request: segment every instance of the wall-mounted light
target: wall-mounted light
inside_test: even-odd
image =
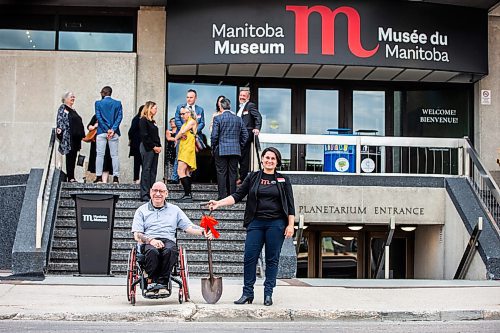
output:
[[[350,236],[346,236],[342,237],[344,239],[342,240],[350,241],[354,239],[354,237]]]
[[[353,231],[358,231],[362,229],[364,227],[361,225],[350,225],[346,226],[349,227],[347,228]]]
[[[401,226],[401,230],[408,232],[411,232],[415,230],[416,228],[416,226]]]

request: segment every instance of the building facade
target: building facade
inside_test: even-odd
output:
[[[30,169],[44,167],[50,135],[63,92],[72,91],[77,97],[75,107],[87,125],[94,112],[94,104],[102,87],[108,85],[113,88],[113,97],[122,101],[124,114],[120,144],[121,182],[132,182],[133,159],[129,157],[127,132],[139,106],[150,100],[158,103],[160,133],[164,133],[177,105],[185,101],[185,92],[192,87],[198,91],[197,104],[205,108],[206,136],[218,95],[226,95],[237,109],[238,90],[249,87],[263,117],[262,133],[333,134],[332,129],[344,129],[350,134],[374,134],[380,136],[446,138],[470,137],[483,162],[492,174],[500,174],[497,162],[500,146],[497,137],[500,127],[500,6],[494,1],[458,1],[454,6],[445,1],[348,1],[326,0],[312,5],[307,1],[259,1],[238,3],[222,0],[215,4],[204,1],[191,1],[188,6],[182,1],[115,1],[112,6],[91,0],[73,1],[70,6],[63,1],[31,1],[28,6],[12,5],[10,1],[0,1],[0,120],[1,132],[0,175],[27,174]],[[450,205],[442,188],[430,188],[419,197],[440,203],[435,219],[421,218],[428,226],[409,237],[402,233],[396,236],[395,248],[404,249],[404,266],[413,268],[396,272],[401,277],[445,278],[450,276],[449,259],[444,254],[436,260],[429,247],[423,256],[414,256],[415,249],[425,249],[429,241],[438,248],[443,226],[459,214],[452,210],[441,216],[439,210]],[[305,146],[295,149],[281,145],[286,169],[294,171],[326,171],[323,150]],[[344,221],[332,221],[331,226],[311,226],[309,240],[335,252],[335,246],[352,236]],[[343,208],[374,213],[364,223],[375,225],[367,232],[362,251],[369,257],[368,247],[384,233],[374,215],[390,215],[380,203]],[[347,277],[369,277],[373,258],[345,273]],[[302,276],[327,277],[313,260],[298,269]],[[307,204],[309,190],[301,185],[296,189],[303,200],[302,212],[314,217],[316,206]],[[387,172],[397,172],[407,167],[394,158],[384,165]],[[210,182],[212,175],[208,171],[199,173],[199,182]],[[424,202],[410,213],[419,220],[419,207],[437,207]],[[463,239],[467,234],[459,232],[444,234],[451,239]],[[209,170],[209,157],[202,161],[200,170]],[[158,178],[169,178],[169,172],[158,173]],[[84,177],[83,168],[78,168],[77,178]],[[82,154],[88,156],[89,147],[84,144]],[[385,188],[378,193],[386,195],[393,190]],[[163,153],[159,164],[165,165]],[[449,164],[450,172],[457,166]]]

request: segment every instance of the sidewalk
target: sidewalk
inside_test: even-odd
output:
[[[190,278],[191,302],[178,304],[176,287],[170,299],[150,300],[137,296],[137,304],[133,306],[127,302],[125,277],[96,277],[50,276],[41,281],[0,280],[0,319],[114,321],[262,321],[339,320],[412,321],[475,320],[481,319],[500,320],[500,281],[446,281],[424,280],[349,280],[303,279],[279,280],[273,296],[274,305],[270,307],[263,306],[263,280],[257,279],[254,304],[248,305],[234,305],[233,301],[241,295],[242,280],[238,279],[223,278],[223,294],[221,300],[215,305],[206,304],[201,295],[200,278]]]

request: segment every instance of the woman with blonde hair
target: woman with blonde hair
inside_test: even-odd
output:
[[[141,139],[140,147],[139,147],[142,159],[142,170],[140,184],[140,193],[142,201],[149,201],[150,197],[149,193],[152,186],[156,181],[158,161],[158,157],[161,150],[161,144],[158,127],[154,118],[157,112],[157,103],[148,100],[144,105],[139,122],[139,128]]]
[[[184,189],[184,196],[178,200],[188,202],[192,202],[192,198],[191,187],[192,187],[191,174],[196,168],[195,136],[197,132],[198,125],[194,111],[190,111],[186,108],[181,108],[180,115],[184,123],[175,136],[175,145],[179,144],[178,158],[178,167],[177,171],[179,176],[179,179]]]

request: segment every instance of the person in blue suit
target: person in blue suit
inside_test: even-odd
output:
[[[239,159],[240,159],[242,149],[248,138],[248,132],[243,123],[243,120],[230,110],[230,100],[223,97],[220,101],[220,105],[222,109],[222,113],[213,119],[213,126],[211,135],[212,151],[215,160],[215,164],[217,172],[218,194],[218,200],[222,199],[235,192]]]
[[[119,159],[119,143],[120,131],[119,127],[123,118],[123,113],[121,101],[111,98],[112,88],[108,86],[104,86],[101,91],[101,100],[95,102],[95,112],[98,122],[98,126],[96,140],[96,183],[102,183],[102,178],[104,158],[106,147],[106,142],[108,143],[112,160],[113,168],[113,183],[119,183],[119,172],[120,168]]]
[[[192,89],[188,89],[186,96],[186,103],[182,103],[177,106],[174,118],[175,118],[175,123],[178,129],[180,129],[184,122],[180,114],[181,109],[184,108],[194,111],[196,115],[196,119],[198,123],[197,132],[198,135],[202,135],[202,131],[205,126],[205,122],[204,109],[196,104],[197,94],[196,90]],[[179,177],[177,173],[178,161],[176,157],[173,168],[173,173],[171,178],[172,182],[177,183],[179,182]],[[179,144],[176,147],[177,152],[175,153],[178,154],[178,150]]]

